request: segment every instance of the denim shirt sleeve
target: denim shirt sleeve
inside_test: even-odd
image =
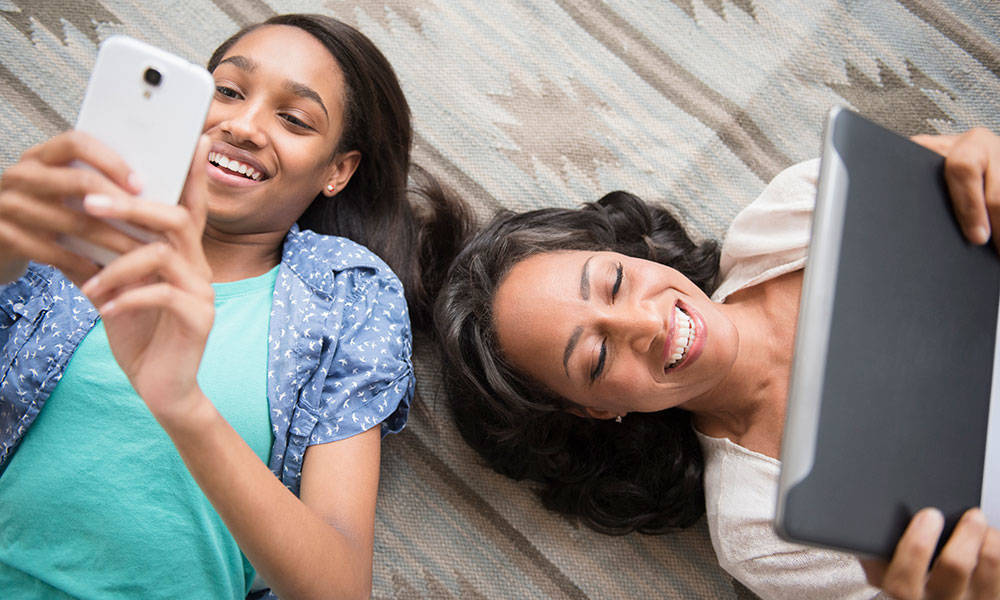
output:
[[[319,421],[310,436],[309,445],[345,439],[381,424],[383,435],[400,431],[405,424],[414,387],[411,360],[411,341],[406,303],[398,280],[383,273],[363,269],[339,275],[337,284],[345,293],[338,345],[327,368],[318,415]]]
[[[305,451],[308,446],[344,439],[381,424],[383,435],[403,428],[414,391],[414,376],[410,358],[411,338],[408,314],[400,281],[384,263],[364,247],[343,238],[323,236],[293,228],[286,241],[272,308],[268,373],[268,397],[274,439],[268,467],[294,493],[298,494]]]

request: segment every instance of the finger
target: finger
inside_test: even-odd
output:
[[[82,197],[90,193],[119,194],[123,191],[117,184],[100,173],[91,169],[66,166],[49,166],[36,161],[15,164],[3,173],[2,186],[4,191],[14,191],[18,190],[37,198],[61,202],[68,197]]]
[[[990,134],[992,136],[988,161],[988,167],[986,172],[984,189],[986,206],[992,231],[1000,231],[1000,137]],[[993,236],[994,245],[1000,252],[1000,236]]]
[[[921,134],[910,137],[911,140],[933,151],[946,156],[959,136],[953,135],[933,135]]]
[[[918,512],[907,527],[897,546],[889,566],[884,575],[882,589],[899,600],[918,599],[922,597],[928,567],[931,561],[936,544],[944,525],[943,515],[937,509],[927,508]]]
[[[993,600],[1000,597],[1000,531],[990,528],[980,549],[979,560],[973,575],[971,584],[972,596],[973,600]]]
[[[945,160],[944,174],[957,218],[965,236],[974,244],[985,244],[990,236],[990,222],[986,207],[984,180],[989,165],[988,156],[982,147],[966,143],[969,138],[963,136],[963,140],[955,146]]]
[[[878,587],[882,587],[882,583],[889,564],[882,560],[876,559],[862,559],[860,562],[866,576],[867,581],[873,586]]]
[[[132,196],[115,196],[99,194],[85,196],[83,205],[86,212],[96,217],[116,219],[178,241],[186,248],[192,244],[192,240],[200,240],[202,232],[194,223],[188,210],[184,207],[161,204]]]
[[[203,298],[199,298],[165,282],[128,288],[113,299],[98,308],[102,315],[107,318],[136,310],[153,309],[168,311],[181,322],[184,327],[192,331],[207,332],[211,327],[214,314],[211,302],[206,304]],[[203,307],[207,306],[209,310],[197,310],[199,306]]]
[[[192,265],[181,258],[175,250],[167,242],[154,242],[143,246],[114,260],[82,286],[82,290],[96,306],[100,306],[119,294],[125,289],[139,285],[144,285],[151,281],[163,281],[193,295],[208,299],[215,297],[207,274],[196,270]]]
[[[70,235],[111,250],[118,254],[127,252],[136,247],[140,242],[103,221],[77,211],[61,203],[49,203],[36,201],[15,191],[0,195],[0,218],[25,231],[30,231],[37,237],[49,237],[54,243],[57,235]]]
[[[119,186],[133,194],[139,194],[142,188],[141,181],[124,159],[104,144],[92,136],[83,132],[72,130],[58,135],[53,138],[26,151],[21,159],[36,160],[48,165],[67,165],[76,160],[83,162],[95,169]]]
[[[971,509],[963,515],[931,570],[926,588],[932,598],[959,598],[964,595],[970,583],[971,576],[976,566],[979,553],[988,529],[985,517],[980,509]]]
[[[193,221],[203,229],[207,211],[206,203],[207,175],[207,156],[211,146],[211,140],[207,135],[201,135],[190,166],[188,176],[181,197],[181,204],[187,207],[191,212]]]
[[[7,223],[0,221],[0,244],[18,256],[41,263],[49,264],[60,270],[75,284],[79,286],[99,271],[99,266],[92,261],[60,246],[51,239],[27,233]]]

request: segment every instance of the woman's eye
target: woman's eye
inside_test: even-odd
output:
[[[240,97],[239,93],[235,90],[229,87],[220,85],[215,88],[217,93],[221,95],[226,97],[235,99]]]
[[[603,372],[607,355],[607,347],[606,340],[603,340],[601,346],[597,363],[591,373],[591,382],[595,381]]]
[[[623,278],[623,267],[621,263],[618,263],[616,270],[616,278],[612,288],[611,294],[611,298],[612,302],[613,302],[621,286]]]

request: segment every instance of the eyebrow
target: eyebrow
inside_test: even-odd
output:
[[[564,369],[568,378],[569,377],[568,366],[568,361],[584,329],[578,325],[574,330],[569,339],[564,351],[563,360]],[[584,262],[581,273],[580,288],[580,295],[583,300],[589,300],[590,293],[589,274],[589,264],[592,257],[588,257],[588,259]]]
[[[285,89],[294,95],[302,98],[311,100],[318,104],[323,111],[325,116],[329,119],[329,114],[321,97],[318,93],[307,85],[289,80],[286,80],[284,85]],[[224,58],[219,64],[229,63],[233,65],[237,68],[247,73],[252,73],[257,67],[257,63],[247,57],[239,55]]]

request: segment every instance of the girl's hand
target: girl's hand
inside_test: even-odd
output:
[[[89,259],[64,248],[57,242],[62,235],[70,235],[119,253],[125,253],[138,246],[140,242],[100,220],[66,206],[65,198],[81,198],[89,194],[101,194],[113,197],[137,194],[141,191],[140,185],[125,161],[91,136],[77,131],[68,131],[26,151],[18,162],[7,169],[0,180],[0,283],[19,276],[28,260],[51,264],[58,268],[78,286],[99,270],[99,266]],[[94,167],[89,169],[71,165],[75,160]]]
[[[135,389],[163,426],[187,415],[204,397],[196,381],[196,375],[214,317],[214,294],[211,284],[212,273],[202,249],[202,237],[206,218],[204,165],[210,143],[204,136],[200,141],[180,205],[170,206],[145,201],[133,196],[90,195],[83,200],[86,211],[94,217],[115,218],[159,234],[164,240],[142,245],[114,260],[83,286],[82,290],[101,312],[113,354]]]
[[[948,599],[961,600],[1000,599],[1000,531],[990,528],[980,509],[971,509],[964,514],[940,554],[931,567],[931,560],[945,522],[937,509],[924,509],[914,516],[899,542],[890,563],[877,560],[861,560],[869,582],[899,600]]]
[[[960,135],[931,136],[927,135],[913,136],[914,141],[945,156],[945,177],[952,200],[956,216],[967,238],[973,243],[984,244],[992,237],[995,246],[1000,252],[1000,235],[992,235],[992,232],[1000,231],[1000,137],[984,128],[976,128]]]

